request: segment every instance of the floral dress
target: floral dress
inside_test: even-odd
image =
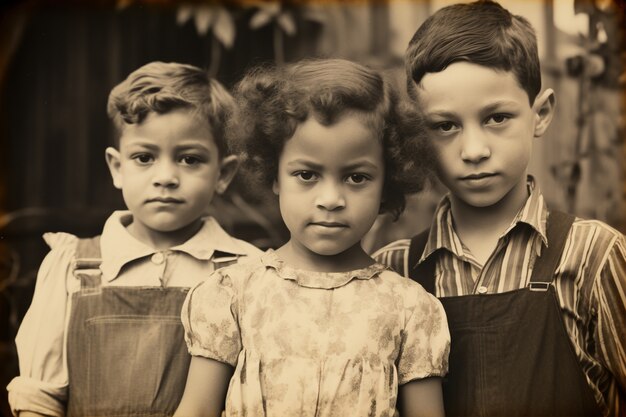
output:
[[[444,375],[447,371],[450,339],[445,314],[440,302],[418,284],[395,273],[380,264],[349,272],[325,273],[294,269],[279,259],[271,249],[260,258],[260,262],[244,263],[221,269],[190,291],[181,311],[189,353],[229,364],[235,368],[226,399],[225,416],[395,416],[398,386],[415,379]]]

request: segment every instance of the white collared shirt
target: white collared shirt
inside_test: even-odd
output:
[[[71,265],[75,257],[77,237],[66,233],[46,233],[44,238],[51,248],[39,269],[35,291],[31,305],[22,322],[16,338],[16,343],[19,357],[20,375],[8,385],[10,405],[13,411],[26,410],[51,415],[65,415],[64,404],[67,398],[68,376],[64,342],[70,311],[71,294],[80,289],[80,281],[74,277]],[[258,257],[262,252],[251,244],[232,237],[211,217],[205,218],[202,228],[191,238],[182,244],[163,251],[158,251],[133,237],[124,226],[132,223],[132,214],[128,211],[116,211],[106,220],[100,242],[102,259],[102,286],[144,286],[191,287],[208,277],[215,269],[215,250],[241,257]]]

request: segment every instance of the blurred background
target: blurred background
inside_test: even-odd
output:
[[[111,211],[124,208],[122,196],[112,185],[104,157],[104,149],[111,144],[113,131],[105,113],[109,90],[139,66],[154,60],[183,62],[202,67],[230,88],[250,66],[264,62],[287,63],[306,57],[344,57],[381,69],[404,92],[403,54],[411,36],[422,21],[439,8],[454,2],[435,0],[387,0],[256,2],[247,0],[184,3],[164,0],[100,0],[91,2],[31,0],[0,5],[0,365],[0,391],[18,371],[13,339],[32,296],[38,266],[48,250],[40,236],[46,231],[65,231],[81,236],[97,235]],[[556,116],[545,137],[537,141],[530,171],[535,176],[551,207],[602,220],[626,233],[626,201],[624,125],[625,0],[505,0],[500,3],[514,13],[526,16],[537,30],[544,86],[555,89],[558,101]],[[229,232],[264,249],[281,245],[288,238],[272,195],[266,200],[252,199],[236,181],[227,195],[214,203],[213,212]],[[405,213],[396,223],[381,215],[363,243],[370,252],[395,239],[408,237],[426,228],[443,188],[437,185],[411,198]],[[0,412],[9,416],[5,393],[0,393]]]

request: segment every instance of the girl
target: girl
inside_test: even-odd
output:
[[[404,193],[418,191],[424,182],[424,165],[418,159],[427,157],[418,117],[401,112],[394,92],[379,74],[363,66],[344,60],[313,60],[280,68],[252,70],[238,85],[235,92],[241,111],[231,129],[236,129],[240,150],[246,159],[244,169],[278,196],[281,214],[291,236],[280,249],[267,251],[258,262],[222,269],[189,293],[182,312],[186,341],[192,357],[186,388],[176,416],[217,416],[225,405],[225,416],[395,416],[399,385],[402,415],[443,415],[440,377],[447,372],[449,336],[445,315],[440,303],[419,286],[376,263],[362,248],[360,242],[380,212],[389,211],[398,215],[405,205]]]

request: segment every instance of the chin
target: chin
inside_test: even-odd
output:
[[[338,255],[346,251],[348,249],[346,248],[339,248],[335,246],[323,246],[315,245],[317,246],[313,246],[309,247],[309,250],[314,253],[318,255],[325,256],[333,256]]]
[[[488,208],[496,205],[500,200],[488,199],[482,199],[478,200],[474,199],[475,200],[469,199],[471,200],[465,200],[468,205],[473,207],[480,208]]]

